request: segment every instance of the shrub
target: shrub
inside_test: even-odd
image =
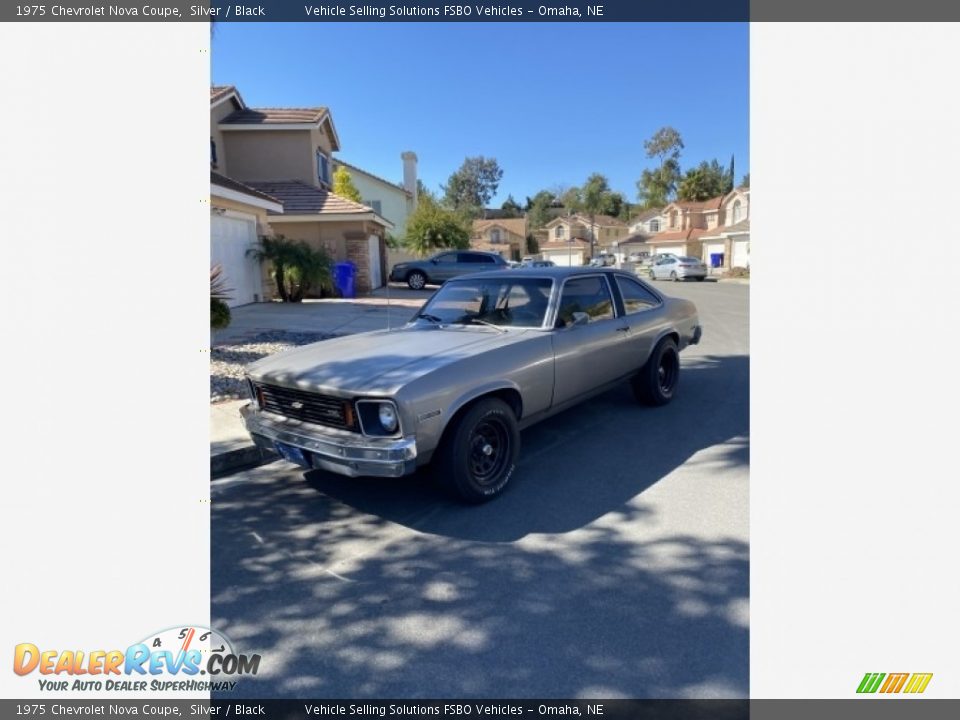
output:
[[[225,328],[230,324],[231,318],[230,310],[225,301],[223,300],[211,297],[210,302],[210,325],[211,329],[217,330]]]
[[[226,281],[222,268],[219,264],[210,268],[210,325],[212,329],[222,329],[229,325],[231,318],[230,310],[225,301],[230,298],[231,288],[226,287]]]
[[[733,278],[750,278],[750,272],[749,268],[739,267],[734,267],[729,270],[725,272],[724,277]]]
[[[280,236],[274,238],[262,237],[259,246],[251,249],[248,253],[259,261],[270,263],[272,275],[276,284],[278,294],[283,302],[300,302],[310,291],[315,289],[319,292],[332,287],[332,260],[326,250],[313,248],[304,241],[292,241]]]

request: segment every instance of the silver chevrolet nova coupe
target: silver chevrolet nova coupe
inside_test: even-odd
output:
[[[247,428],[258,446],[307,468],[318,468],[349,476],[402,476],[431,461],[438,478],[463,500],[480,503],[499,495],[509,483],[518,457],[522,429],[628,380],[639,402],[662,406],[674,398],[680,374],[679,351],[700,341],[702,331],[694,303],[664,296],[632,274],[611,269],[554,267],[494,271],[453,279],[436,292],[404,327],[332,339],[266,358],[247,367],[251,403],[241,409]]]

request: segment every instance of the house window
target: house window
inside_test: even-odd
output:
[[[735,224],[741,220],[742,209],[740,200],[739,199],[734,202],[733,207],[733,224]]]
[[[329,159],[319,148],[317,151],[317,165],[318,179],[320,183],[329,186],[330,182]]]
[[[677,228],[678,212],[675,210],[670,213],[670,228]]]
[[[565,230],[564,226],[560,225],[555,228],[555,238],[560,239],[564,238]]]
[[[652,219],[649,223],[649,231],[655,233],[660,231],[660,223],[659,219]]]
[[[215,167],[218,165],[217,150],[216,144],[213,138],[211,136],[210,141],[210,161],[212,166]]]
[[[499,229],[493,228],[490,233],[490,239],[491,243],[497,244],[501,242],[501,237]]]
[[[363,204],[373,209],[376,214],[382,215],[382,204],[380,200],[363,200]]]

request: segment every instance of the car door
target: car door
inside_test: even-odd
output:
[[[627,326],[623,318],[616,315],[611,289],[605,274],[569,277],[562,287],[552,335],[555,359],[554,405],[574,400],[596,388],[614,380],[628,372],[624,365],[626,347]],[[585,324],[574,324],[573,313],[585,313],[589,319]]]
[[[629,349],[629,362],[640,368],[652,351],[654,341],[666,324],[664,304],[658,296],[637,280],[618,274],[615,280],[622,304],[624,321],[627,325],[626,344]]]
[[[449,252],[437,256],[431,261],[433,265],[433,269],[430,276],[432,281],[441,282],[445,282],[460,273],[457,272],[459,265],[457,252]]]
[[[459,252],[459,271],[461,274],[478,272],[498,269],[500,266],[496,264],[493,256],[477,253],[465,252]]]
[[[658,264],[657,277],[659,279],[668,279],[674,268],[673,267],[674,258],[670,257],[666,257],[661,259],[660,263]]]

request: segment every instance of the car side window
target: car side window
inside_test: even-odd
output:
[[[567,327],[573,323],[573,314],[577,312],[587,313],[591,322],[614,318],[613,303],[609,288],[604,278],[596,276],[587,277],[570,279],[565,283],[561,297],[556,323],[556,327]]]
[[[446,253],[439,256],[436,259],[438,263],[457,263],[457,253]]]
[[[640,283],[628,278],[617,276],[617,283],[623,299],[626,314],[634,314],[660,305],[660,301],[655,295],[640,284]]]

